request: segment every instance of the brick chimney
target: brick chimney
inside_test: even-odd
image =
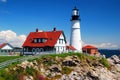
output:
[[[36,30],[37,33],[39,31],[37,27]]]
[[[56,27],[55,28],[54,26],[53,31],[56,31]]]

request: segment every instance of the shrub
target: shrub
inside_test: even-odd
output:
[[[0,76],[0,80],[6,80],[4,78]]]
[[[6,76],[7,71],[5,69],[1,69],[0,72],[0,76],[1,78],[5,78],[7,75]],[[0,78],[0,80],[1,80],[1,79]]]
[[[26,67],[25,73],[33,76],[35,69],[34,71],[33,67],[28,68],[30,67]]]
[[[10,73],[10,72],[5,69],[1,69],[3,70],[0,70],[0,75],[1,79],[0,80],[14,80],[14,79],[16,76],[15,75]]]
[[[100,61],[100,63],[104,65],[105,67],[109,68],[110,66],[106,58],[101,58]]]

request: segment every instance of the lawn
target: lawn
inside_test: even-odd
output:
[[[0,56],[0,63],[5,61],[15,59],[20,57],[22,56]]]

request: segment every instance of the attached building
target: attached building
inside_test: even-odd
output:
[[[50,52],[61,53],[66,51],[66,39],[64,34],[63,31],[56,31],[56,28],[54,28],[53,31],[40,31],[37,29],[36,28],[36,32],[30,32],[30,33],[27,37],[27,38],[24,43],[23,46],[23,54],[40,54],[42,52]]]

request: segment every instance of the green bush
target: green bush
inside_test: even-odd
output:
[[[25,73],[33,76],[34,74],[35,69],[33,69],[33,67],[28,68],[30,67],[26,67]]]
[[[0,80],[6,80],[4,78],[0,76]]]
[[[12,74],[5,69],[1,69],[0,72],[0,80],[14,80],[15,76],[15,75]]]
[[[105,67],[109,68],[110,66],[106,58],[101,58],[100,61],[100,63],[104,65]]]

